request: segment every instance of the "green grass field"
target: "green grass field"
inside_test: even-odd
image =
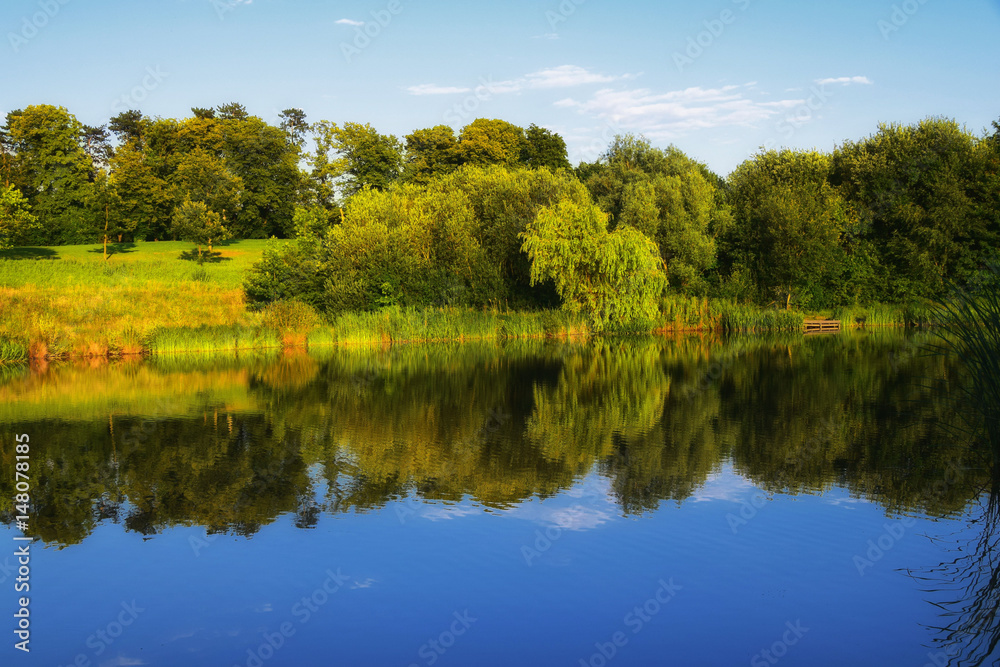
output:
[[[141,242],[134,244],[109,245],[109,258],[104,261],[101,245],[14,248],[0,252],[0,288],[31,286],[35,288],[61,288],[83,286],[103,289],[124,286],[138,286],[157,283],[175,285],[187,282],[199,282],[230,289],[239,289],[245,271],[259,259],[269,241],[263,240],[240,240],[215,245],[211,254],[204,248],[205,262],[197,262],[197,251],[190,242]]]

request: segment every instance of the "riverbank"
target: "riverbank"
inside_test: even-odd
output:
[[[586,336],[593,334],[585,315],[559,310],[524,312],[501,309],[387,307],[375,312],[341,313],[328,321],[304,305],[274,304],[256,313],[246,309],[241,283],[246,270],[261,257],[267,241],[245,240],[217,245],[206,262],[197,262],[191,244],[176,242],[113,245],[111,257],[104,261],[101,246],[63,246],[51,248],[21,248],[0,252],[0,363],[19,363],[32,359],[97,358],[308,347],[330,345],[365,346],[423,342]],[[659,321],[644,333],[666,333],[688,331],[750,332],[800,331],[807,316],[841,320],[844,327],[900,325],[922,321],[923,314],[902,306],[879,306],[810,313],[734,303],[728,300],[671,296],[663,299]]]

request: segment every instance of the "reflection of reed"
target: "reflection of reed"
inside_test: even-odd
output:
[[[938,633],[934,644],[944,652],[933,656],[935,665],[1000,665],[1000,536],[998,526],[1000,515],[1000,289],[1000,265],[987,266],[984,287],[976,293],[958,289],[937,307],[935,315],[939,323],[940,351],[954,354],[967,372],[967,383],[963,388],[973,416],[967,421],[969,438],[982,441],[992,460],[992,485],[978,518],[980,534],[962,549],[957,558],[930,570],[924,581],[940,583],[940,587],[926,590],[938,599],[931,602],[941,609],[942,626],[934,628]]]
[[[929,569],[926,576],[915,577],[932,586],[924,590],[934,598],[929,601],[939,608],[942,624],[931,628],[937,635],[933,641],[937,652],[930,655],[935,664],[978,667],[982,665],[996,665],[1000,659],[1000,563],[1000,500],[995,482],[994,488],[982,505],[982,514],[974,521],[981,526],[981,532],[966,545],[959,547],[960,555],[951,561]]]

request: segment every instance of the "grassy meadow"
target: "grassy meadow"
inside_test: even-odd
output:
[[[192,244],[184,242],[149,242],[109,246],[109,256],[105,261],[101,245],[15,248],[0,252],[0,363],[39,359],[251,350],[309,345],[382,345],[406,341],[443,341],[585,335],[591,333],[585,316],[562,311],[516,312],[494,309],[389,307],[376,312],[342,313],[328,322],[307,308],[275,303],[259,313],[247,310],[241,285],[246,270],[260,258],[268,240],[242,240],[217,244],[201,263]],[[725,331],[799,330],[807,314],[714,300],[678,296],[665,298],[661,305],[662,319],[656,329],[660,333],[709,329]],[[898,307],[824,313],[853,326],[913,322],[913,315]]]

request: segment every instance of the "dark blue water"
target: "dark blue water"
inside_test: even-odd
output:
[[[975,444],[944,428],[959,410],[952,391],[956,371],[946,359],[918,355],[920,340],[899,334],[855,334],[830,337],[715,341],[700,339],[430,347],[222,361],[193,359],[10,373],[2,388],[4,496],[13,496],[13,435],[27,432],[31,441],[31,653],[18,652],[8,631],[3,665],[594,665],[938,665],[964,643],[936,643],[949,620],[936,605],[947,582],[933,568],[968,554],[979,534],[984,471]],[[11,615],[17,609],[14,508],[8,503],[0,543],[0,600]]]

